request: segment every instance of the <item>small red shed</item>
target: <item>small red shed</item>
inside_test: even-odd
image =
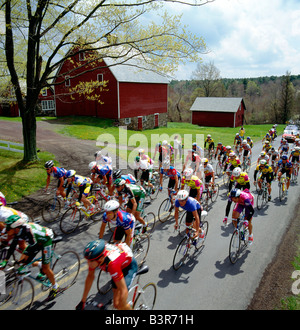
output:
[[[244,112],[246,109],[245,104],[243,98],[219,97],[197,97],[190,109],[192,113],[192,123],[202,126],[229,127],[238,127],[244,125]]]

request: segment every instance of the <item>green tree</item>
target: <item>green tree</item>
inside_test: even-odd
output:
[[[24,162],[37,160],[36,143],[36,125],[35,110],[41,89],[51,85],[57,69],[61,63],[75,55],[83,49],[91,51],[95,50],[99,55],[89,59],[90,65],[95,63],[94,68],[101,62],[101,58],[109,56],[118,59],[119,63],[123,63],[133,58],[142,58],[140,66],[163,74],[172,73],[182,61],[199,61],[199,55],[205,51],[206,47],[203,37],[197,37],[189,32],[181,23],[181,15],[169,15],[165,6],[168,2],[196,6],[201,6],[214,0],[196,0],[192,2],[176,0],[137,0],[133,1],[81,0],[6,0],[0,8],[5,11],[5,40],[0,59],[5,56],[6,66],[2,71],[10,75],[22,119],[24,143]],[[26,81],[26,99],[22,93],[20,81],[23,77]],[[155,21],[146,22],[152,13]],[[70,73],[80,64],[74,63],[74,67]],[[70,49],[76,50],[71,53]]]
[[[285,123],[292,118],[291,117],[293,111],[295,96],[295,92],[294,87],[291,81],[290,80],[290,72],[286,72],[286,75],[282,77],[281,82],[281,91],[280,102],[281,122]]]

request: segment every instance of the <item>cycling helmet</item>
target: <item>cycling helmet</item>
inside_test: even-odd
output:
[[[165,159],[162,164],[162,168],[165,169],[169,169],[170,167],[170,160],[169,159]]]
[[[101,257],[105,249],[105,241],[102,239],[97,239],[99,240],[92,241],[86,245],[86,246],[83,252],[84,256],[87,260],[95,260]]]
[[[232,191],[231,189],[230,196],[232,198],[238,198],[240,195],[241,194],[241,190],[239,189],[233,189]]]
[[[177,199],[180,201],[186,200],[189,196],[189,193],[185,190],[181,190],[179,191],[178,191],[177,195]]]
[[[16,228],[25,224],[26,222],[26,220],[22,218],[18,215],[10,215],[5,221],[6,227],[7,225],[7,230]]]
[[[208,163],[208,159],[207,158],[203,158],[202,160],[203,164],[204,164]]]
[[[262,165],[266,165],[267,163],[268,162],[264,159],[260,160],[259,164]]]
[[[184,170],[183,174],[187,180],[190,180],[192,175],[193,175],[193,169],[189,168],[185,170]]]
[[[228,150],[231,150],[231,146],[227,145],[229,146],[226,146],[227,151]]]
[[[113,179],[116,180],[116,179],[121,177],[121,172],[123,171],[119,170],[117,170],[113,172]]]
[[[261,157],[263,157],[267,154],[265,153],[267,152],[263,151],[260,153]]]
[[[53,160],[51,160],[47,161],[44,165],[44,166],[46,169],[51,168],[52,168],[54,164]]]
[[[169,145],[168,144],[167,140],[163,140],[162,143],[163,147],[165,145]]]
[[[243,144],[247,144],[247,140],[243,140],[242,143]]]
[[[140,157],[138,156],[136,156],[135,160],[136,162],[140,162]]]
[[[299,145],[298,147],[297,145],[294,149],[296,150],[294,151],[299,151],[300,149]]]
[[[234,168],[233,172],[232,170],[232,175],[235,177],[239,177],[242,171],[240,167],[236,167],[238,168]]]
[[[120,178],[119,178],[114,181],[114,185],[117,187],[119,187],[125,184],[126,182],[124,179]]]
[[[113,211],[117,210],[120,206],[119,202],[115,200],[111,200],[107,202],[106,203],[104,206],[104,210],[107,211]]]
[[[1,205],[6,206],[7,202],[6,204],[6,199],[4,195],[4,193],[3,195],[0,191],[0,207]]]
[[[235,152],[231,152],[229,155],[229,157],[233,157],[236,156]]]
[[[75,170],[69,170],[67,171],[65,176],[67,177],[65,178],[70,178],[74,176],[75,176],[76,172]]]
[[[143,149],[139,149],[139,154],[145,154],[145,150]]]
[[[93,161],[89,163],[89,169],[92,170],[97,164],[97,162],[95,161]]]
[[[285,155],[282,155],[281,158],[283,160],[287,160],[289,158]]]
[[[209,134],[208,133],[207,138],[211,138],[211,135]]]

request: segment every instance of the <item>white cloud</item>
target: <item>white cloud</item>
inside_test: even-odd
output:
[[[294,0],[216,0],[216,1],[196,9],[189,7],[183,11],[183,23],[188,25],[193,33],[203,36],[211,53],[202,57],[204,62],[212,60],[221,72],[222,77],[232,78],[237,77],[254,77],[268,75],[283,75],[287,70],[294,74],[300,74],[300,1]],[[192,72],[196,67],[196,62],[193,68],[189,65],[184,77],[181,73],[177,75],[178,79],[189,79]],[[185,72],[181,67],[181,72]]]

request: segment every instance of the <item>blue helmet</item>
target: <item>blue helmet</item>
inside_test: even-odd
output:
[[[87,244],[83,252],[84,252],[84,257],[89,260],[95,260],[99,258],[103,253],[105,249],[105,242],[103,239],[100,239],[92,241],[91,242]]]

